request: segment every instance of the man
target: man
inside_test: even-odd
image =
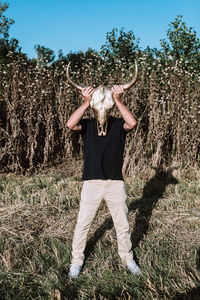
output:
[[[83,115],[89,107],[94,90],[92,87],[82,88],[82,96],[84,101],[80,107],[72,114],[67,123],[68,128],[75,132],[81,132],[84,144],[84,168],[82,178],[84,182],[81,194],[80,208],[74,234],[72,249],[72,261],[69,273],[69,278],[77,278],[82,268],[84,257],[84,252],[88,231],[94,217],[103,198],[106,202],[113,220],[117,235],[118,251],[122,261],[131,272],[135,275],[141,274],[141,271],[133,259],[132,244],[131,245],[129,226],[127,215],[128,210],[126,204],[126,193],[122,174],[123,154],[124,150],[126,133],[131,130],[136,126],[136,121],[134,117],[127,107],[120,100],[124,90],[123,86],[119,85],[112,86],[112,93],[114,101],[123,118],[115,118],[110,116],[108,120],[107,136],[99,136],[97,133],[97,123],[96,119],[82,119]]]

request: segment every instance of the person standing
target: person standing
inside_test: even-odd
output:
[[[123,85],[115,85],[111,88],[114,101],[121,114],[122,118],[117,118],[110,116],[108,119],[107,136],[99,136],[97,133],[97,123],[96,119],[83,119],[83,116],[89,107],[94,89],[90,87],[83,88],[81,92],[84,101],[78,109],[72,114],[67,123],[67,127],[74,132],[81,133],[83,141],[84,165],[82,180],[84,181],[81,194],[80,206],[72,244],[72,259],[69,272],[69,278],[77,278],[81,271],[84,260],[84,252],[86,244],[87,236],[90,226],[95,216],[102,199],[105,200],[113,220],[117,236],[118,248],[119,255],[123,263],[130,271],[133,275],[140,275],[141,271],[133,258],[132,246],[128,218],[128,210],[126,204],[126,195],[125,186],[122,174],[123,159],[123,155],[125,144],[126,133],[132,130],[136,125],[136,121],[133,115],[127,107],[120,101],[124,91]]]

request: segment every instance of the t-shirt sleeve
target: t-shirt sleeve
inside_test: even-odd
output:
[[[81,134],[84,134],[86,130],[89,119],[81,119],[79,123],[82,127]]]
[[[119,119],[119,125],[122,130],[125,122],[123,118],[119,118],[118,121]]]
[[[119,118],[120,129],[124,131],[126,133],[131,132],[129,131],[133,131],[131,129],[129,130],[125,130],[124,127],[125,122],[123,118]]]

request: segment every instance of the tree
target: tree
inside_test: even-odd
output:
[[[126,62],[134,61],[136,51],[139,51],[139,39],[137,39],[132,31],[125,32],[123,27],[120,31],[116,28],[115,28],[111,30],[113,31],[107,33],[106,36],[106,44],[101,47],[101,55],[108,60],[117,59],[122,59]]]
[[[197,36],[196,31],[191,27],[188,28],[185,23],[182,19],[182,16],[177,16],[174,21],[170,23],[167,33],[168,41],[165,39],[161,39],[162,50],[166,57],[176,61],[181,60],[188,63],[190,67],[199,69],[200,57],[200,40]]]
[[[10,25],[14,24],[14,20],[12,19],[7,18],[4,14],[5,12],[8,8],[8,4],[6,3],[0,2],[0,63],[6,63],[13,59],[17,56],[22,56],[26,59],[26,55],[21,53],[21,48],[17,39],[13,38],[9,40],[9,31]],[[8,57],[8,52],[12,52],[12,56]]]
[[[10,25],[14,23],[14,20],[12,19],[7,18],[4,14],[4,12],[9,8],[8,3],[4,3],[0,2],[0,39],[4,38],[7,39],[9,35],[8,30],[9,32]]]
[[[7,56],[10,50],[12,52],[14,56],[19,55],[26,57],[26,55],[21,53],[21,48],[17,39],[11,38],[13,39],[7,40],[9,39],[0,39],[0,63],[9,61],[9,58]]]
[[[37,64],[39,67],[46,66],[53,62],[55,58],[55,54],[54,54],[53,50],[50,49],[43,46],[37,45],[35,45],[34,48],[36,50],[37,54]]]

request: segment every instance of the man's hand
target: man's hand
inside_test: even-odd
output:
[[[92,86],[88,86],[90,87],[84,88],[82,90],[82,96],[85,102],[90,102],[92,97],[93,91],[94,93],[94,88]]]
[[[113,94],[113,98],[115,102],[118,101],[120,101],[122,94],[123,96],[124,89],[122,85],[114,85],[111,90]]]
[[[120,112],[125,122],[123,126],[125,131],[126,130],[128,131],[133,129],[136,125],[136,121],[133,115],[129,109],[120,101],[120,99],[124,91],[124,89],[122,85],[114,85],[112,88],[113,98],[116,104],[116,105]]]

